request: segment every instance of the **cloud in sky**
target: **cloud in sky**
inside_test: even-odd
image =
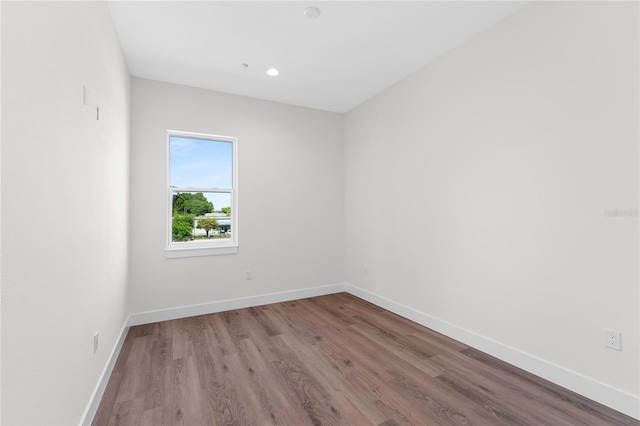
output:
[[[175,187],[190,188],[211,188],[228,189],[232,187],[232,180],[233,172],[232,143],[170,136],[170,185]]]
[[[232,188],[233,168],[233,154],[231,142],[205,140],[176,136],[170,136],[170,186],[182,188],[217,189],[228,189]],[[214,204],[216,210],[231,205],[230,194],[226,193],[205,193],[205,197]]]

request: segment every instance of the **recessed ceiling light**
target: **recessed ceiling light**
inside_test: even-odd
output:
[[[270,76],[278,76],[280,72],[279,71],[278,69],[274,68],[270,68],[265,72]]]
[[[316,7],[310,6],[305,9],[303,13],[305,17],[312,20],[317,18],[319,17],[321,13],[320,9]]]

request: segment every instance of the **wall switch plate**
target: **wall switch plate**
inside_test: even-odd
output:
[[[615,350],[621,351],[621,332],[609,329],[605,329],[605,343],[606,347],[611,348]]]
[[[93,350],[94,354],[97,352],[99,343],[99,333],[95,333],[94,335],[94,339],[93,341],[94,345],[93,346]]]
[[[246,273],[246,280],[252,280],[253,274],[252,270],[247,270]]]

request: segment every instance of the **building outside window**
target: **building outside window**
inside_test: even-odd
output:
[[[166,233],[167,237],[166,257],[171,258],[237,253],[238,248],[237,171],[237,138],[232,137],[177,131],[168,131],[168,173],[167,206],[168,216]]]

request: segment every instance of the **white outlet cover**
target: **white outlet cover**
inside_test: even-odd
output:
[[[621,351],[621,332],[609,329],[605,329],[605,346],[612,349],[616,350]]]

